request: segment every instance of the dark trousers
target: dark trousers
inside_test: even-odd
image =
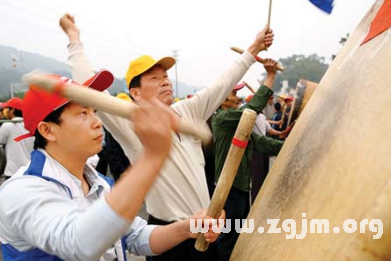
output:
[[[236,242],[240,234],[235,230],[235,219],[246,219],[249,212],[250,207],[249,198],[249,192],[245,192],[238,189],[233,186],[230,191],[224,208],[226,212],[226,218],[231,220],[231,231],[228,233],[222,233],[219,237],[217,241],[217,247],[218,251],[219,261],[228,261],[230,257]]]
[[[252,203],[254,202],[257,195],[269,171],[269,154],[264,154],[253,152],[252,157],[251,167],[252,169],[252,180],[251,197]]]
[[[150,256],[146,257],[146,261],[204,261],[202,260],[209,261],[214,261],[218,260],[216,245],[216,243],[210,244],[208,250],[204,252],[200,252],[196,250],[194,246],[195,244],[195,239],[189,239],[184,241],[175,247],[170,250],[165,252],[158,256]],[[168,222],[161,220],[149,215],[148,224],[163,225],[167,225],[174,222]]]
[[[100,173],[105,176],[107,175],[108,164],[107,157],[107,152],[106,148],[104,148],[98,153],[99,159],[98,163],[95,169]]]

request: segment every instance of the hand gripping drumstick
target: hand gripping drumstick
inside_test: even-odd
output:
[[[240,164],[253,128],[257,115],[255,111],[249,109],[245,109],[241,117],[233,139],[219,179],[209,207],[206,215],[216,219],[219,217],[224,206]],[[199,233],[194,247],[199,251],[203,252],[207,250],[209,244],[201,233]]]
[[[232,50],[238,53],[242,54],[244,52],[243,49],[241,49],[237,47],[231,47],[231,51]],[[263,64],[266,62],[265,59],[262,58],[258,56],[255,57],[256,61],[257,61]],[[276,68],[276,69],[280,71],[284,71],[284,67],[281,64],[277,63]]]
[[[83,105],[95,108],[98,110],[128,119],[132,119],[132,113],[139,108],[138,106],[129,102],[103,93],[90,88],[85,88],[75,84],[65,83],[61,82],[54,78],[47,77],[45,74],[37,72],[33,72],[28,74],[24,75],[23,79],[26,83],[34,85],[50,92],[55,92],[60,95]],[[209,142],[211,138],[211,133],[205,122],[200,121],[196,122],[181,119],[178,123],[178,130],[174,130],[200,138],[204,144]]]

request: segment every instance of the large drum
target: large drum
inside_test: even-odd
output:
[[[318,84],[304,79],[301,79],[297,84],[294,98],[291,109],[289,115],[288,121],[288,125],[286,126],[290,126],[295,120],[297,120],[300,115],[314,92],[315,91]]]
[[[254,233],[241,233],[230,260],[257,261],[318,261],[370,261],[391,260],[391,140],[390,136],[391,120],[391,29],[387,30],[365,44],[361,45],[368,32],[371,23],[384,1],[378,0],[359,25],[332,64],[296,124],[275,162],[247,218],[254,220]],[[268,218],[270,223],[278,223],[275,229],[269,230]],[[264,227],[264,233],[257,232],[259,227]]]

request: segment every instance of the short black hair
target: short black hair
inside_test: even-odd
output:
[[[139,87],[141,86],[141,76],[142,74],[135,76],[130,83],[128,87],[130,88],[128,89]]]
[[[61,120],[60,118],[62,114],[62,113],[69,103],[65,104],[67,105],[62,106],[49,114],[43,121],[46,122],[52,122],[59,125],[61,124]],[[43,149],[45,148],[47,144],[47,141],[39,132],[37,128],[34,135],[35,136],[34,147],[34,149],[42,148]]]
[[[132,100],[135,100],[133,96],[131,95],[130,90],[132,88],[136,88],[141,86],[141,76],[142,74],[135,76],[130,83],[128,87],[129,87],[129,95]]]
[[[281,109],[281,104],[277,102],[277,103],[274,104],[274,107],[276,111],[280,111]]]
[[[14,108],[14,113],[15,117],[23,117],[23,114],[21,110],[15,109]]]

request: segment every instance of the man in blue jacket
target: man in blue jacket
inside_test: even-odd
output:
[[[28,133],[18,138],[35,137],[34,150],[31,156],[31,164],[20,170],[0,187],[0,238],[4,261],[27,260],[78,260],[83,261],[98,260],[103,261],[126,260],[125,248],[138,255],[153,255],[161,253],[196,235],[190,232],[190,219],[182,220],[166,226],[153,226],[136,216],[147,192],[153,183],[170,150],[171,142],[170,120],[165,106],[156,99],[143,103],[140,108],[134,115],[134,129],[146,149],[143,154],[133,167],[126,170],[120,181],[111,188],[110,182],[96,172],[94,168],[86,163],[87,159],[102,150],[102,123],[96,116],[93,108],[80,105],[56,95],[39,90],[36,86],[30,86],[30,90],[26,93],[23,104],[25,125]],[[110,86],[114,78],[110,72],[102,70],[82,85],[101,91]],[[218,234],[209,232],[205,234],[206,241],[214,241]],[[64,77],[52,76],[63,82],[72,81]],[[204,214],[198,213],[191,218],[205,218]]]

